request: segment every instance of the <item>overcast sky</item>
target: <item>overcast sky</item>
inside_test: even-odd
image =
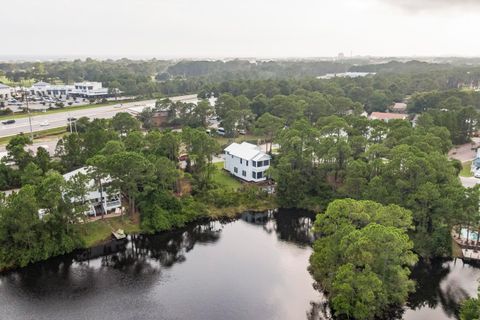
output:
[[[160,57],[307,57],[336,56],[340,51],[348,55],[401,56],[442,55],[480,56],[480,0],[74,0],[0,0],[0,56],[27,56]]]

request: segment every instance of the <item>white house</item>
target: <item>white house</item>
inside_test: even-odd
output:
[[[8,86],[1,83],[0,84],[0,99],[5,100],[11,97],[12,92],[12,88]]]
[[[111,178],[103,178],[100,183],[101,187],[98,186],[93,179],[89,180],[88,185],[88,191],[85,200],[88,204],[88,208],[85,214],[89,216],[94,216],[101,215],[103,211],[106,214],[113,212],[118,208],[121,208],[121,194],[119,191],[109,192],[106,187],[111,181]],[[63,176],[66,181],[68,181],[78,174],[82,174],[86,175],[90,172],[88,167],[83,167],[67,173]],[[71,199],[72,202],[82,201],[82,199]]]
[[[265,172],[270,166],[271,156],[262,151],[258,146],[245,142],[240,143],[242,144],[234,143],[225,148],[225,158],[224,169],[228,171],[233,175],[246,181],[253,182],[258,182],[266,180],[266,176]]]

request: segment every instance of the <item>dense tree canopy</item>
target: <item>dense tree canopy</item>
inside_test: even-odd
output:
[[[371,201],[358,201],[347,199],[332,201],[325,212],[317,216],[314,228],[319,237],[314,244],[314,252],[311,258],[311,268],[314,277],[329,294],[331,303],[336,315],[343,315],[357,319],[372,319],[385,313],[390,305],[403,304],[406,300],[409,292],[413,291],[414,285],[409,278],[410,271],[408,267],[413,265],[416,261],[416,256],[412,253],[413,245],[406,232],[413,227],[411,212],[395,205],[384,206]]]

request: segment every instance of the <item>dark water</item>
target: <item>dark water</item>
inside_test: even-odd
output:
[[[125,242],[112,242],[108,245],[50,260],[0,277],[0,320],[18,319],[177,319],[234,319],[286,319],[324,319],[328,312],[323,295],[312,287],[313,281],[307,270],[312,235],[310,231],[313,216],[306,213],[282,210],[278,212],[252,215],[246,214],[237,221],[196,223],[177,231],[151,236],[139,236]],[[459,300],[475,293],[480,270],[461,263],[435,261],[432,265],[421,264],[413,271],[420,287],[411,298],[407,309],[403,314],[404,319],[454,319]]]

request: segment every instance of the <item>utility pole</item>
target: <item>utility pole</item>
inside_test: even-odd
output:
[[[34,136],[33,138],[33,133],[31,117],[29,108],[28,95],[28,91],[26,91],[24,95],[26,101],[27,115],[28,113],[29,123],[30,131],[31,141],[33,144]]]

